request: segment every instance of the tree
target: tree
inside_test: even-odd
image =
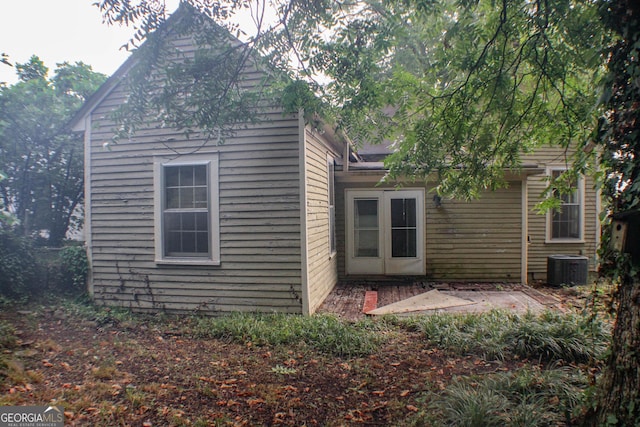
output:
[[[614,2],[600,2],[601,20],[616,36],[605,51],[607,73],[603,81],[603,92],[601,100],[604,109],[595,131],[595,137],[602,151],[601,160],[606,174],[603,189],[612,216],[640,209],[640,4],[632,0],[622,0]],[[616,294],[616,320],[610,352],[600,386],[600,397],[594,412],[593,425],[640,425],[640,303],[640,265],[635,265],[628,257],[604,245],[601,249],[604,272],[620,281]],[[605,231],[605,245],[609,239],[611,232],[611,224]],[[639,236],[628,236],[635,240]]]
[[[396,150],[387,163],[390,178],[401,176],[419,179],[436,174],[439,193],[466,198],[477,197],[481,190],[504,186],[504,170],[520,168],[520,154],[543,144],[560,145],[574,152],[572,175],[589,172],[599,152],[603,190],[611,214],[638,207],[640,200],[638,137],[640,7],[635,0],[378,0],[312,1],[274,0],[270,3],[279,18],[264,26],[259,18],[267,2],[189,0],[190,5],[216,19],[249,7],[259,23],[257,33],[240,44],[244,49],[255,49],[292,79],[282,93],[292,106],[304,106],[308,114],[320,109],[358,141],[394,140]],[[639,269],[604,245],[601,251],[606,272],[620,282],[614,343],[592,419],[595,424],[634,425],[640,418],[640,335]],[[100,6],[106,20],[138,23],[138,42],[165,19],[162,6],[148,13],[149,1],[137,6],[113,0],[105,0]],[[306,94],[316,92],[324,102],[291,102],[289,94]],[[191,78],[176,82],[172,93],[188,93]],[[184,104],[164,103],[180,110]]]
[[[47,79],[48,69],[37,56],[32,56],[28,63],[15,65],[20,81],[12,86],[0,86],[0,168],[7,177],[0,184],[0,195],[4,206],[15,218],[17,231],[25,235],[46,231],[48,245],[59,246],[73,221],[77,221],[76,215],[83,196],[83,145],[78,136],[70,133],[65,127],[72,114],[81,106],[83,102],[105,79],[103,75],[93,72],[90,66],[82,63],[70,64],[59,64],[53,78]]]

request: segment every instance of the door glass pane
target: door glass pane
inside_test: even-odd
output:
[[[379,237],[378,214],[378,199],[355,199],[354,204],[354,257],[379,257]]]
[[[416,220],[417,214],[415,197],[409,199],[391,199],[391,233],[392,239],[391,246],[392,252],[391,257],[417,257],[417,227]]]

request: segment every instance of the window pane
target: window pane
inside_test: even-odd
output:
[[[178,231],[178,233],[181,229],[181,219],[180,214],[174,213],[165,213],[165,219],[164,217],[165,226],[165,230],[170,231],[168,232]]]
[[[182,230],[185,231],[195,231],[195,214],[187,213],[183,214],[181,214],[182,222]]]
[[[379,240],[378,235],[378,230],[361,230],[355,232],[355,257],[378,257],[378,244]]]
[[[180,186],[184,187],[187,186],[193,186],[194,184],[194,171],[195,167],[191,166],[181,166],[183,167],[179,167],[180,171]]]
[[[411,199],[391,199],[391,207],[392,227],[416,227],[416,199]]]
[[[417,240],[416,229],[394,229],[392,232],[392,257],[417,257],[417,246],[416,244]]]
[[[165,256],[173,253],[177,253],[181,252],[181,241],[180,243],[181,234],[178,232],[167,232],[166,235],[166,251]]]
[[[196,253],[195,233],[191,232],[183,232],[182,235],[182,245],[181,252],[184,253]]]
[[[204,212],[198,212],[200,213],[196,213],[196,223],[195,230],[202,231],[207,231],[208,229],[208,213]]]
[[[166,193],[166,208],[169,209],[176,209],[180,207],[180,202],[179,198],[180,196],[180,192],[179,188],[167,188]]]
[[[208,233],[206,232],[197,232],[196,235],[196,242],[197,252],[200,253],[208,253],[209,251],[209,242]]]
[[[197,165],[199,166],[194,166],[194,185],[197,186],[206,186],[207,184],[207,169],[206,165]]]
[[[371,200],[361,200],[354,200],[355,214],[355,228],[378,228],[378,203],[377,199]]]
[[[195,188],[194,189],[194,207],[197,208],[207,208],[208,206],[207,187],[197,187]]]
[[[378,199],[356,199],[354,203],[354,257],[379,257],[379,251],[378,206]]]
[[[179,186],[179,167],[165,167],[165,185],[168,187],[175,187]]]
[[[193,188],[191,187],[186,187],[188,188],[181,187],[180,190],[180,195],[179,208],[184,209],[191,209],[194,207],[193,200]]]

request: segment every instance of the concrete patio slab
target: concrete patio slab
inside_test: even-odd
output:
[[[427,292],[380,307],[371,310],[363,311],[369,315],[374,315],[397,314],[445,309],[470,305],[477,303],[475,301],[458,297],[445,292],[440,292],[436,288]]]
[[[377,292],[377,306],[380,307],[398,302],[429,291],[435,289],[442,293],[474,302],[474,304],[463,306],[413,312],[404,315],[413,315],[421,313],[452,312],[480,312],[495,309],[502,309],[522,313],[529,311],[538,312],[548,309],[557,310],[562,310],[559,299],[552,295],[541,292],[528,286],[519,284],[491,283],[444,283],[419,281],[413,282],[345,282],[338,284],[326,299],[317,312],[334,314],[346,320],[356,321],[366,316],[363,312],[366,292],[373,291]]]

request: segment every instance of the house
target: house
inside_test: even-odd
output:
[[[559,147],[544,147],[524,157],[521,172],[507,174],[508,188],[485,192],[477,201],[441,200],[433,191],[435,181],[420,185],[405,183],[398,191],[395,184],[378,185],[385,172],[380,160],[386,155],[384,147],[374,146],[360,151],[356,162],[345,162],[344,169],[336,174],[337,194],[345,196],[337,202],[338,240],[339,256],[339,279],[362,275],[425,275],[432,280],[453,281],[482,281],[530,283],[547,280],[547,261],[549,256],[559,254],[584,256],[591,271],[596,269],[596,253],[600,237],[599,196],[590,177],[582,178],[573,194],[563,197],[562,212],[549,211],[545,216],[537,213],[536,206],[548,184],[547,178],[568,168],[567,152]]]
[[[521,173],[509,175],[509,188],[484,194],[479,200],[469,202],[433,199],[432,183],[407,185],[400,189],[378,183],[385,172],[380,161],[385,148],[355,150],[346,138],[338,136],[327,127],[308,125],[301,114],[286,114],[272,106],[264,112],[268,120],[239,126],[223,145],[207,144],[196,134],[188,138],[178,130],[148,125],[127,139],[104,149],[114,134],[113,112],[126,100],[128,89],[124,79],[136,61],[134,54],[87,102],[71,123],[75,130],[84,133],[86,178],[85,197],[85,234],[90,266],[89,290],[96,302],[144,311],[157,311],[222,313],[236,311],[314,313],[339,280],[355,279],[392,279],[415,277],[433,280],[526,282],[545,278],[547,255],[561,253],[586,255],[594,268],[598,235],[597,198],[590,181],[581,182],[579,191],[568,199],[562,215],[540,216],[532,211],[545,184],[543,177],[565,167],[561,151],[549,148],[527,159]],[[175,37],[184,57],[194,54],[191,40],[166,30],[165,37]],[[179,19],[180,11],[165,23],[168,28]],[[260,73],[253,63],[243,72]]]

